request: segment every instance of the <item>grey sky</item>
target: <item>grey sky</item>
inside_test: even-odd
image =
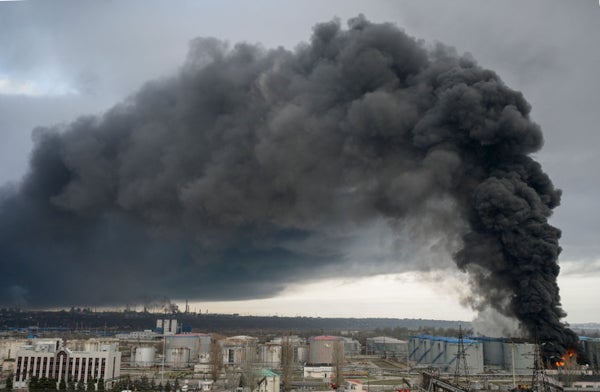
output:
[[[18,181],[26,170],[32,127],[70,121],[82,114],[101,112],[135,91],[145,81],[174,74],[184,62],[190,39],[201,36],[212,36],[232,42],[246,41],[272,48],[281,45],[291,49],[309,38],[314,24],[338,17],[344,22],[362,12],[371,22],[393,22],[411,35],[433,44],[438,41],[455,47],[459,53],[470,52],[481,66],[492,69],[512,88],[521,91],[532,106],[532,119],[542,126],[546,146],[535,155],[563,193],[562,204],[556,211],[551,223],[563,230],[561,258],[564,272],[580,270],[581,263],[597,262],[600,251],[597,235],[600,223],[597,210],[600,156],[596,151],[600,137],[597,132],[600,79],[596,74],[600,58],[596,43],[600,35],[600,9],[594,1],[464,1],[439,1],[308,1],[288,2],[270,1],[248,2],[224,1],[138,2],[55,2],[33,1],[0,4],[0,79],[15,86],[33,83],[36,96],[10,94],[10,85],[0,97],[0,132],[4,141],[0,147],[0,182]]]

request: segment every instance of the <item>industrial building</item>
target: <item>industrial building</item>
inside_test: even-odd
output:
[[[62,339],[36,340],[31,344],[20,348],[17,353],[14,381],[14,388],[26,388],[32,377],[56,379],[57,385],[62,380],[72,379],[77,382],[84,382],[89,379],[96,380],[102,379],[107,389],[112,387],[112,382],[120,376],[121,355],[116,344],[103,345],[96,351],[75,351],[63,346]]]

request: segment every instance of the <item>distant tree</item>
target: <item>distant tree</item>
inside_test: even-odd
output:
[[[50,390],[55,391],[57,388],[58,381],[56,379],[52,378],[47,378],[44,382],[42,386],[42,389],[46,390]]]
[[[31,391],[35,391],[39,390],[39,380],[37,376],[31,376],[29,380],[29,390]]]
[[[101,378],[98,380],[97,387],[97,391],[105,391],[105,386],[103,378]]]
[[[148,378],[147,376],[143,376],[139,379],[134,381],[134,389],[135,389],[139,391],[150,391],[151,389],[150,383]]]
[[[81,380],[76,383],[76,390],[77,392],[81,392],[85,391],[85,384],[83,380]]]
[[[61,379],[58,386],[58,390],[61,391],[66,391],[67,389],[67,387],[66,382],[64,378],[61,378]]]
[[[86,385],[86,390],[89,391],[94,391],[95,389],[94,381],[90,376],[87,380]]]
[[[12,373],[10,373],[6,381],[5,391],[12,391],[13,389],[13,377],[14,377]]]

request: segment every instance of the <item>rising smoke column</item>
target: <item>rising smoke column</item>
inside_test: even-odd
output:
[[[546,344],[547,351],[559,353],[576,344],[576,336],[564,326],[557,283],[560,231],[547,223],[561,196],[531,154],[543,145],[541,130],[529,117],[530,107],[519,92],[509,89],[493,71],[480,68],[473,59],[440,44],[430,48],[389,24],[372,24],[362,16],[349,21],[347,31],[337,21],[316,25],[311,41],[292,51],[240,44],[233,47],[214,39],[194,39],[182,70],[173,77],[150,82],[136,94],[99,117],[82,117],[67,126],[36,128],[29,172],[18,187],[5,186],[0,207],[0,252],[3,298],[16,304],[71,305],[76,297],[80,303],[103,304],[151,299],[153,295],[202,299],[268,297],[292,282],[314,278],[321,269],[344,271],[345,228],[382,219],[401,236],[403,226],[416,221],[433,221],[450,243],[457,232],[462,242],[454,260],[471,278],[474,307],[489,308],[518,319],[528,333]]]

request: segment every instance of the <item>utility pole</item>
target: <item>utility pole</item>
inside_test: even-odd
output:
[[[456,366],[454,380],[454,385],[461,386],[461,376],[465,377],[464,378],[464,385],[462,385],[465,391],[470,391],[470,382],[468,370],[468,366],[466,358],[466,353],[464,345],[463,334],[461,325],[459,325],[459,329],[458,346],[456,360]]]

